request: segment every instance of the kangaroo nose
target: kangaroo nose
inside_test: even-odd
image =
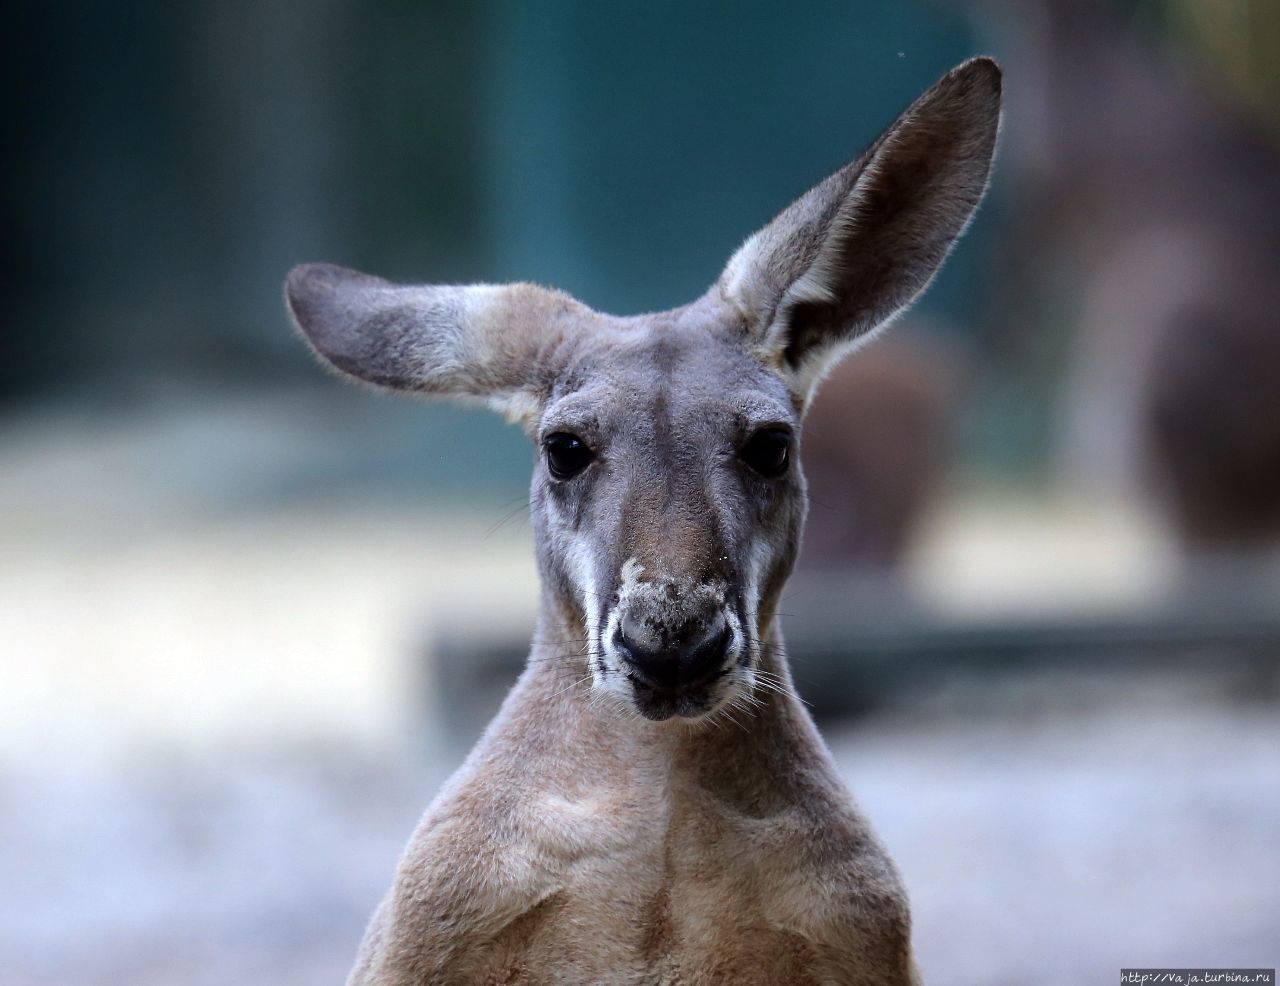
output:
[[[682,632],[667,637],[668,646],[661,646],[624,614],[619,623],[616,645],[632,676],[650,687],[667,690],[676,690],[705,683],[717,675],[722,669],[730,641],[730,629],[722,615],[717,614],[710,626],[692,624]]]

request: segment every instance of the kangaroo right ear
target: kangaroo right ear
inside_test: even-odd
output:
[[[505,413],[510,420],[528,423],[543,402],[565,339],[587,308],[566,295],[531,284],[452,286],[401,286],[367,274],[329,264],[307,264],[292,269],[287,278],[284,291],[289,312],[304,338],[325,362],[345,374],[374,385],[397,390],[481,399]]]
[[[976,58],[952,70],[908,108],[863,155],[811,190],[745,243],[729,263],[717,286],[721,296],[743,315],[749,347],[766,363],[779,371],[802,406],[807,403],[823,373],[843,354],[906,307],[925,289],[968,222],[985,191],[997,138],[1001,97],[1001,72],[990,58]]]

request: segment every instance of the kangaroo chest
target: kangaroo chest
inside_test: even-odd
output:
[[[545,883],[541,897],[472,953],[477,962],[467,981],[510,983],[692,984],[697,983],[815,983],[839,981],[821,974],[821,949],[794,929],[803,922],[790,889],[797,877],[787,851],[789,840],[778,835],[787,820],[749,817],[711,801],[675,805],[599,804],[584,810],[581,805],[564,805],[547,816],[544,830],[552,834],[543,846]]]

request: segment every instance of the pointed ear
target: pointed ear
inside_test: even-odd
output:
[[[973,214],[985,190],[996,143],[1000,117],[1001,72],[990,58],[976,58],[952,70],[906,110],[862,156],[815,187],[748,240],[730,261],[717,286],[722,297],[743,313],[753,351],[781,372],[802,403],[807,402],[824,371],[851,348],[908,306],[928,285]]]
[[[428,394],[480,399],[504,412],[513,421],[527,422],[542,405],[567,339],[590,310],[567,296],[535,285],[403,286],[331,264],[306,264],[293,269],[286,278],[285,299],[293,321],[313,350],[329,365],[354,378],[384,388]]]

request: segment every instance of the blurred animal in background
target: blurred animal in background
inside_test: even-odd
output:
[[[1160,6],[1166,22],[1157,30],[1139,30],[1121,18],[1117,5],[1096,0],[1040,0],[1004,23],[1017,34],[1018,118],[1028,125],[1013,130],[1011,155],[1027,187],[1020,193],[1014,236],[1029,248],[1011,250],[1010,295],[1035,294],[1030,313],[1011,303],[1005,328],[1015,349],[1025,317],[1064,311],[1072,328],[1060,439],[1062,476],[1075,486],[1120,497],[1154,498],[1164,505],[1176,538],[1191,552],[1267,547],[1280,533],[1280,101],[1280,15],[1274,2],[1218,4],[1173,0]],[[1152,39],[1162,33],[1184,51],[1177,61]]]
[[[856,358],[840,364],[823,383],[806,421],[803,439],[810,503],[801,568],[806,569],[849,569],[869,574],[890,572],[899,566],[939,485],[946,465],[958,392],[958,362],[955,350],[934,335],[905,324],[865,347]]]
[[[1230,307],[1184,308],[1170,320],[1155,352],[1146,422],[1155,477],[1168,498],[1169,508],[1183,542],[1199,552],[1248,549],[1273,543],[1280,535],[1280,300],[1268,306],[1258,305],[1258,293],[1250,292],[1236,298]]]

